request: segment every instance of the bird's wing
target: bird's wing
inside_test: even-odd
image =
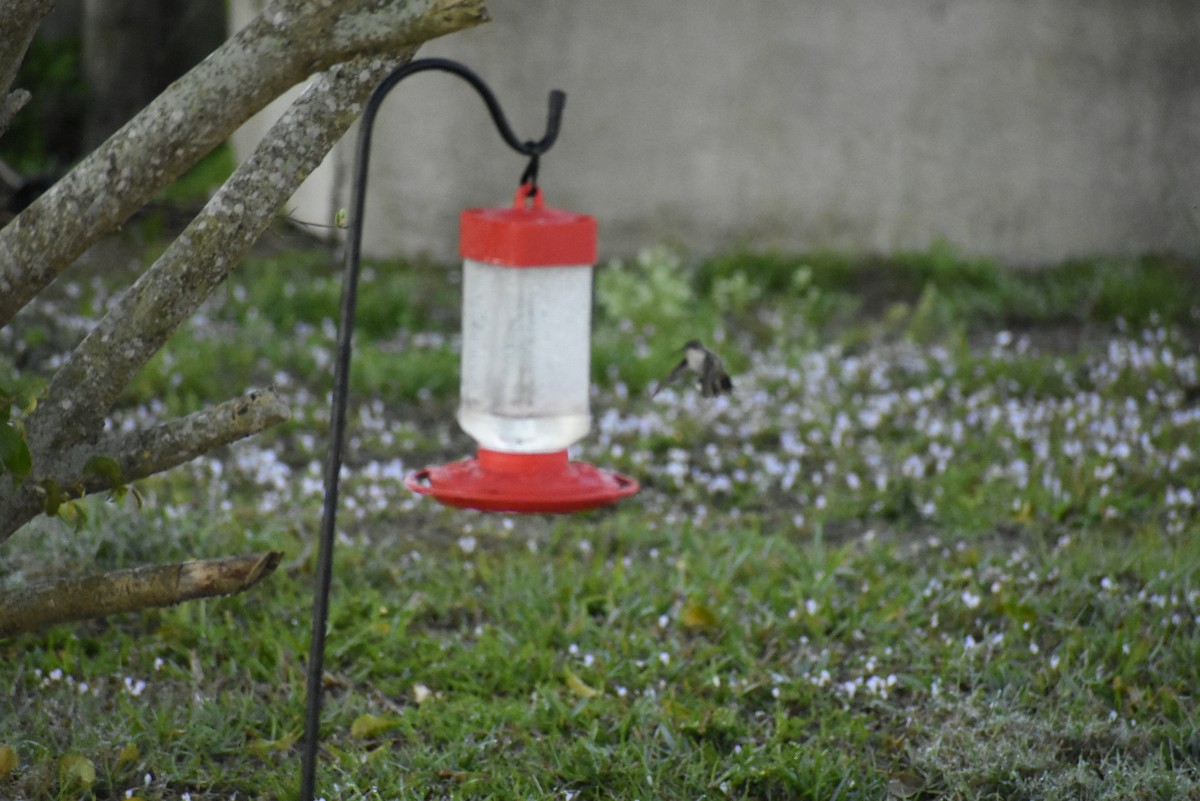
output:
[[[660,382],[656,386],[649,396],[652,398],[658,394],[664,387],[676,380],[688,370],[688,364],[686,358],[677,364],[667,376]]]
[[[732,383],[721,362],[717,357],[710,355],[706,361],[701,390],[702,397],[714,397],[732,391]]]

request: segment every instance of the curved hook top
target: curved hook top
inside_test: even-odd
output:
[[[433,70],[451,73],[467,81],[482,98],[500,135],[513,150],[530,157],[542,154],[549,150],[557,138],[559,132],[562,112],[566,102],[566,93],[560,90],[551,90],[548,100],[548,114],[545,135],[538,141],[522,141],[515,134],[494,94],[484,81],[473,71],[459,62],[442,58],[426,58],[412,61],[400,67],[381,82],[373,93],[364,110],[363,123],[370,126],[383,98],[403,79],[418,72]]]

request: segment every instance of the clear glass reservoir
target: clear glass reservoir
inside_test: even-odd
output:
[[[517,190],[511,207],[468,209],[461,214],[460,249],[464,260],[460,424],[485,450],[526,454],[562,451],[589,432],[590,338],[592,279],[597,247],[594,217],[546,206],[540,188],[527,183]]]
[[[522,453],[538,453],[564,449],[583,438],[591,428],[589,403],[591,298],[593,270],[591,264],[556,266],[511,266],[486,263],[468,258],[464,262],[463,295],[463,330],[460,404],[457,417],[461,427],[485,449]]]

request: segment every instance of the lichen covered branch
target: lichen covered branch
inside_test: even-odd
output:
[[[287,420],[290,415],[287,405],[273,389],[256,390],[208,409],[140,431],[112,438],[98,447],[101,452],[118,454],[116,460],[120,466],[122,479],[126,481],[138,480],[188,462],[214,449],[248,437]],[[109,489],[99,480],[88,485],[88,490],[94,492]]]
[[[227,276],[303,180],[319,163],[361,112],[362,105],[381,79],[411,56],[411,51],[389,58],[361,57],[334,67],[314,78],[304,93],[274,125],[252,155],[246,159],[183,232],[118,301],[76,349],[52,379],[43,400],[26,424],[33,454],[70,446],[95,434],[119,393],[177,329]]]
[[[0,326],[6,323],[92,243],[121,223],[280,93],[312,74],[355,57],[410,50],[428,39],[487,20],[484,0],[395,0],[383,3],[359,0],[322,3],[300,0],[277,0],[209,57],[176,82],[0,232]],[[381,24],[375,28],[360,21],[372,19]],[[339,35],[329,36],[330,24]]]
[[[0,481],[0,541],[6,539],[22,525],[47,508],[48,488],[53,487],[61,502],[85,495],[112,490],[118,482],[123,485],[178,466],[214,449],[250,436],[288,419],[289,411],[282,398],[270,388],[251,392],[208,409],[135,432],[116,434],[90,444],[77,446],[40,458],[38,472],[16,487],[9,481]],[[116,476],[88,469],[98,458],[115,465]]]

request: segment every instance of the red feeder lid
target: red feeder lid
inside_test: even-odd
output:
[[[610,504],[639,490],[638,482],[628,476],[600,469],[586,463],[569,461],[567,450],[531,454],[509,453],[479,448],[477,457],[412,472],[406,479],[406,487],[419,494],[430,495],[446,505],[496,512],[537,513],[565,513],[592,509]]]
[[[596,220],[591,216],[545,206],[540,187],[532,187],[533,195],[529,196],[530,184],[518,188],[512,208],[467,209],[460,213],[460,248],[463,258],[501,266],[520,267],[595,265],[597,253]]]

